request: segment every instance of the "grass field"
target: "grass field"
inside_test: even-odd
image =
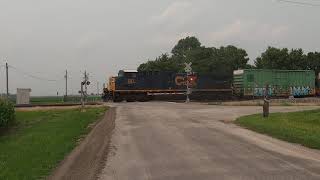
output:
[[[79,138],[83,135],[89,132],[88,125],[101,118],[106,110],[106,108],[102,107],[100,108],[91,108],[84,112],[80,112],[79,109],[63,110],[38,111],[30,112],[17,112],[16,116],[17,122],[16,126],[11,128],[11,130],[0,135],[0,179],[20,180],[29,179],[44,179],[56,166],[76,145]]]
[[[68,101],[64,102],[64,97],[62,96],[33,96],[31,97],[30,98],[30,103],[33,105],[41,105],[50,104],[54,104],[79,103],[81,102],[81,97],[79,96],[68,96],[67,100]],[[87,99],[88,102],[92,102],[101,101],[101,97],[99,96],[88,96]],[[16,102],[16,98],[15,96],[11,96],[10,99],[11,102],[15,104]]]
[[[63,97],[59,97],[50,96],[46,97],[31,97],[30,99],[30,103],[33,104],[55,104],[64,103],[63,101]]]
[[[64,97],[50,96],[44,96],[42,97],[31,97],[30,100],[31,104],[35,105],[48,104],[55,104],[72,103],[80,103],[81,101],[81,97],[79,96],[69,96],[66,103],[63,98]],[[101,100],[101,97],[97,96],[88,96],[87,99],[88,102],[92,102]]]
[[[271,114],[269,118],[265,119],[260,115],[255,115],[245,116],[237,119],[236,123],[242,126],[260,133],[266,134],[279,139],[294,143],[297,143],[311,148],[320,149],[320,110],[313,110],[309,111],[286,113],[277,113]]]

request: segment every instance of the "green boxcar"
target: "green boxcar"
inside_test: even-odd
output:
[[[243,96],[260,97],[264,96],[266,87],[268,84],[269,88],[269,96],[280,97],[285,97],[292,96],[296,97],[309,96],[314,96],[316,92],[315,85],[315,78],[316,80],[315,72],[311,70],[277,70],[255,69],[246,69],[242,70],[238,70],[234,71],[234,83],[233,81],[234,94],[238,96]]]

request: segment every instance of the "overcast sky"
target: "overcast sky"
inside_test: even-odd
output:
[[[0,66],[7,62],[16,69],[10,69],[10,92],[15,93],[17,87],[32,88],[32,95],[55,95],[57,91],[64,94],[64,83],[63,79],[65,68],[70,71],[70,86],[69,93],[76,93],[79,89],[81,73],[85,70],[89,71],[92,83],[90,92],[97,92],[96,84],[100,81],[100,88],[108,76],[116,74],[119,69],[136,69],[139,64],[147,60],[169,51],[179,39],[189,35],[198,37],[203,45],[219,47],[231,44],[246,49],[252,61],[269,46],[296,48],[302,48],[306,51],[320,51],[320,6],[306,6],[283,3],[273,0],[49,0],[0,0]],[[1,93],[5,91],[4,67],[0,67],[0,87]],[[20,72],[28,73],[44,79],[59,80],[58,82],[39,80],[27,76]],[[319,3],[314,0],[295,0],[303,2]]]

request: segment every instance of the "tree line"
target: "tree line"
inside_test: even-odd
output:
[[[320,52],[309,52],[306,55],[302,49],[293,49],[269,47],[258,57],[254,61],[254,65],[249,64],[249,58],[246,50],[231,45],[223,47],[223,46],[219,48],[202,46],[199,40],[195,37],[187,37],[178,41],[171,51],[171,54],[166,53],[161,55],[154,60],[149,60],[138,67],[138,71],[161,71],[184,72],[184,62],[192,62],[192,67],[195,72],[204,73],[220,72],[223,73],[230,73],[234,70],[241,69],[248,69],[252,68],[265,69],[298,70],[313,70],[318,74],[320,71]]]

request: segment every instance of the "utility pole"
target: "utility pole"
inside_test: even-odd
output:
[[[6,88],[7,94],[7,98],[9,98],[9,83],[8,70],[8,63],[6,63]]]
[[[68,72],[66,69],[65,78],[65,84],[66,82],[65,87],[65,97],[67,100],[68,92]]]
[[[99,95],[99,82],[97,82],[97,95]]]

